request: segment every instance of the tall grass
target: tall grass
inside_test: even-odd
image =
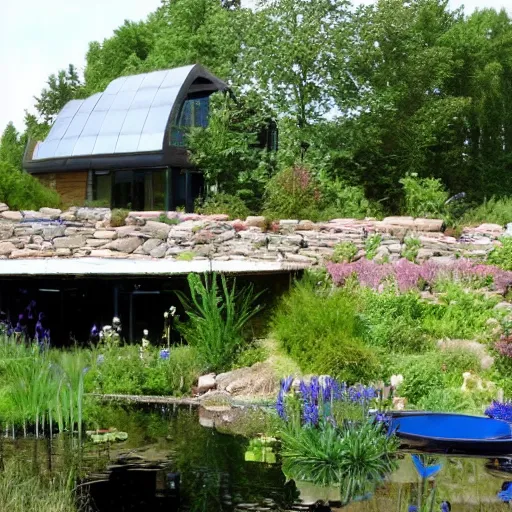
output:
[[[202,279],[196,274],[189,274],[188,279],[190,294],[190,300],[184,293],[176,292],[187,313],[188,317],[188,322],[178,324],[178,329],[190,345],[196,348],[199,358],[210,370],[219,371],[230,367],[244,342],[243,329],[251,318],[259,312],[262,307],[254,303],[261,294],[255,294],[252,285],[241,289],[237,289],[235,280],[229,287],[226,279],[223,275],[219,278],[215,273],[211,276],[206,276]]]
[[[72,491],[70,484],[73,480],[72,475],[65,471],[52,476],[52,477],[34,474],[29,470],[29,466],[14,459],[5,462],[5,467],[0,473],[0,510],[7,512],[77,512]]]
[[[6,337],[0,343],[0,353],[5,356],[2,362],[2,378],[8,384],[4,391],[6,400],[12,411],[4,421],[23,427],[24,435],[27,435],[27,426],[34,427],[36,438],[48,427],[51,434],[56,419],[60,433],[66,430],[71,431],[78,427],[79,438],[82,430],[82,407],[84,391],[84,375],[87,365],[88,357],[85,352],[51,352],[47,351],[39,352],[38,348],[27,345],[14,343]]]
[[[493,223],[505,226],[507,223],[512,222],[512,197],[506,197],[500,198],[492,197],[492,198],[478,206],[467,211],[456,224],[461,226],[476,225],[483,223]]]

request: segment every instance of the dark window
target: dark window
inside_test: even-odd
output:
[[[186,146],[186,129],[192,127],[207,127],[208,123],[209,103],[209,96],[204,96],[202,97],[190,98],[185,100],[181,108],[176,122],[171,128],[171,145],[182,147]]]
[[[97,171],[94,173],[93,186],[93,199],[98,202],[105,206],[110,206],[111,202],[112,188],[112,176],[110,172],[106,171]]]

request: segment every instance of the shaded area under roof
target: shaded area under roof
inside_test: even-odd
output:
[[[199,82],[198,90],[210,92],[227,89],[227,85],[198,64],[178,68],[119,78],[111,82],[103,93],[98,93],[84,100],[71,100],[60,112],[44,142],[37,143],[31,158],[25,160],[26,170],[34,172],[46,170],[44,162],[50,160],[56,168],[62,167],[86,169],[97,167],[89,161],[97,159],[99,168],[106,167],[100,158],[116,156],[123,157],[144,154],[157,154],[161,157],[149,161],[148,165],[166,164],[161,156],[165,151],[170,121],[177,113],[193,84]],[[131,162],[127,161],[121,165],[130,165]]]

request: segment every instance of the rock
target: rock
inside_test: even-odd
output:
[[[8,211],[9,209],[9,207],[4,203],[0,203],[0,213],[5,212],[3,211]]]
[[[494,234],[499,236],[504,232],[504,228],[501,225],[489,223],[484,223],[473,229],[474,232],[479,233],[487,233]]]
[[[117,234],[116,231],[108,230],[99,230],[94,232],[93,236],[97,239],[108,239],[112,240],[117,238]]]
[[[374,259],[374,261],[379,262],[386,262],[389,258],[391,253],[390,252],[387,246],[380,246],[377,250]]]
[[[387,245],[388,249],[391,254],[395,253],[396,254],[401,254],[402,250],[402,245],[399,243],[392,243]]]
[[[5,240],[9,239],[13,236],[14,232],[14,226],[13,224],[0,222],[0,240]]]
[[[229,219],[229,215],[225,214],[213,214],[211,215],[207,215],[203,218],[208,221],[221,222],[227,222]]]
[[[114,257],[116,253],[108,249],[92,249],[90,252],[90,256],[92,257],[105,258],[109,258]]]
[[[1,217],[8,220],[15,221],[21,221],[23,217],[20,211],[5,211],[1,213]]]
[[[266,221],[265,217],[261,216],[250,216],[246,218],[245,224],[249,227],[257,227],[263,229],[264,229],[266,225]]]
[[[45,207],[41,208],[40,208],[39,212],[43,217],[48,218],[54,220],[54,219],[58,219],[61,214],[62,214],[62,210],[54,208],[50,208]]]
[[[11,252],[9,258],[12,259],[20,259],[31,258],[39,256],[43,256],[42,255],[39,251],[35,250],[26,249],[22,249],[20,250],[16,250]]]
[[[494,306],[494,309],[505,311],[512,311],[512,303],[511,303],[503,301],[501,302],[500,302]]]
[[[433,256],[434,256],[434,252],[433,251],[428,249],[421,248],[418,250],[417,259],[419,261],[423,261],[429,259]]]
[[[279,227],[281,228],[288,229],[292,229],[299,225],[299,220],[291,219],[284,219],[279,221]]]
[[[16,247],[13,243],[9,242],[0,242],[0,255],[4,256],[10,254],[14,251],[18,249]]]
[[[317,229],[316,226],[312,221],[308,220],[301,220],[298,224],[296,229],[299,231],[312,231]]]
[[[141,229],[142,232],[150,234],[151,238],[155,238],[163,240],[166,240],[172,228],[172,226],[164,223],[152,221],[148,221]]]
[[[67,248],[59,248],[57,249],[56,250],[56,255],[59,256],[71,256],[71,250]]]
[[[138,228],[133,226],[119,226],[121,227],[116,227],[115,230],[118,236],[118,238],[122,238],[127,237],[134,234],[135,233],[137,233]]]
[[[503,236],[509,237],[512,236],[512,223],[508,223],[506,227],[506,230]]]
[[[45,241],[46,240],[52,240],[57,237],[63,237],[65,234],[66,227],[63,225],[51,225],[47,226],[44,226],[42,230],[42,235]]]
[[[95,232],[95,229],[91,227],[67,227],[65,230],[65,236],[83,235],[86,236],[93,236]]]
[[[60,219],[63,221],[73,222],[77,219],[76,215],[74,211],[68,211],[66,212],[65,212],[60,215]]]
[[[150,239],[146,241],[145,241],[141,248],[145,254],[149,254],[151,251],[164,243],[159,239]]]
[[[216,243],[222,243],[235,239],[236,233],[234,229],[232,230],[226,231],[217,237],[215,240]]]
[[[25,210],[23,211],[22,212],[23,218],[27,220],[38,219],[42,219],[43,217],[43,215],[39,212],[34,211],[30,210]]]
[[[108,215],[109,217],[112,211],[108,208],[87,208],[78,208],[76,212],[76,218],[79,220],[93,221],[95,222],[104,220]]]
[[[211,372],[211,374],[204,375],[199,377],[198,381],[197,392],[200,394],[205,393],[205,392],[215,388],[216,386],[215,374]]]
[[[126,237],[128,238],[123,238],[115,240],[107,245],[104,249],[110,249],[116,251],[125,253],[130,254],[136,250],[139,246],[143,244],[143,240],[138,237]]]
[[[161,244],[150,251],[150,256],[154,258],[161,258],[165,257],[167,251],[167,247],[166,244]]]
[[[86,242],[86,246],[94,248],[101,247],[109,243],[109,241],[104,239],[96,239],[92,238],[94,239],[87,239]]]
[[[416,218],[414,221],[414,226],[417,231],[430,232],[441,232],[444,224],[444,222],[442,219],[434,219]]]
[[[55,248],[68,248],[70,249],[83,247],[85,244],[85,238],[80,235],[75,236],[69,236],[54,238],[53,243]]]

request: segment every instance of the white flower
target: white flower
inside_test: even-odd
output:
[[[165,311],[167,312],[164,312],[164,318],[166,318],[167,319],[169,315],[169,312]]]
[[[391,386],[396,389],[397,388],[403,383],[404,379],[403,375],[399,374],[397,375],[392,375],[391,378]]]
[[[146,336],[148,336],[149,332],[147,329],[144,329],[143,331],[143,335]]]
[[[110,333],[112,330],[112,326],[108,325],[106,325],[103,327],[103,331],[106,335],[106,333]]]
[[[175,306],[171,306],[169,310],[171,315],[171,316],[175,316],[176,311],[176,307]]]
[[[120,319],[118,317],[114,317],[112,321],[112,322],[114,325],[119,324],[121,323]]]

